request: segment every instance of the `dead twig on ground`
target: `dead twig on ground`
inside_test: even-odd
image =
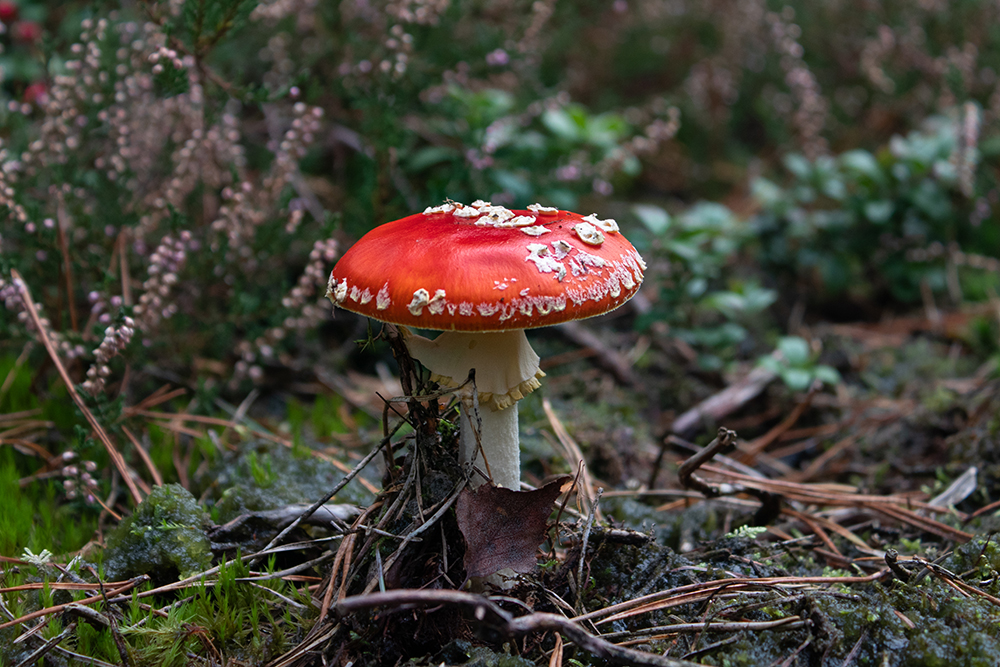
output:
[[[684,437],[690,437],[697,427],[704,422],[715,423],[735,411],[760,394],[768,384],[776,378],[776,373],[758,365],[744,378],[732,384],[721,391],[702,401],[676,418],[671,426],[672,433]],[[647,482],[647,488],[655,488],[657,477],[665,455],[667,443],[665,439],[660,445],[660,449]]]
[[[654,593],[590,612],[572,619],[578,622],[592,620],[598,625],[626,619],[639,615],[718,596],[721,591],[735,592],[768,588],[798,589],[809,586],[822,586],[838,584],[857,584],[870,583],[886,576],[891,572],[887,567],[867,576],[829,577],[735,577],[727,579],[695,583],[660,592]]]
[[[712,459],[715,455],[734,443],[737,434],[733,431],[723,427],[719,429],[717,437],[700,451],[686,460],[680,467],[678,471],[678,478],[682,487],[696,490],[708,497],[718,497],[724,490],[717,489],[693,474],[706,462]]]
[[[579,483],[577,488],[586,508],[595,507],[595,498],[594,493],[595,483],[588,470],[582,451],[556,414],[549,400],[542,398],[543,409],[557,439],[559,443],[564,449],[563,453],[566,459],[571,465],[575,463],[580,465]],[[599,523],[603,521],[600,508],[596,507],[596,519]]]
[[[699,663],[672,658],[615,645],[585,631],[577,622],[557,614],[536,612],[517,617],[504,610],[487,598],[474,594],[457,591],[435,590],[396,590],[387,592],[349,597],[338,602],[336,609],[340,617],[360,611],[378,607],[401,609],[417,607],[447,605],[460,607],[469,610],[477,624],[494,632],[502,638],[514,639],[536,632],[556,632],[565,636],[576,645],[597,657],[619,664],[658,667],[698,667]]]
[[[263,551],[267,551],[275,546],[288,534],[328,502],[362,471],[389,442],[403,422],[401,422],[361,461],[329,492],[315,502],[292,522],[278,533],[265,547]],[[256,560],[250,562],[251,567]]]
[[[810,406],[815,395],[822,387],[822,383],[815,380],[806,395],[795,407],[787,417],[766,433],[741,447],[741,451],[733,457],[739,461],[752,466],[760,454],[793,426]]]

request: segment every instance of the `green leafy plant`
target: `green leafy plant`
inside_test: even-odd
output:
[[[809,389],[814,382],[830,385],[838,384],[841,379],[837,370],[830,366],[817,363],[817,355],[811,351],[809,343],[801,337],[787,336],[780,339],[776,347],[776,354],[759,357],[758,365],[769,370],[782,379],[786,386],[793,391],[803,391]]]
[[[777,293],[762,286],[753,275],[741,276],[734,266],[738,256],[750,240],[746,227],[725,205],[703,202],[695,205],[672,217],[662,208],[649,205],[635,205],[632,210],[648,231],[649,261],[662,264],[663,275],[657,283],[657,298],[651,311],[643,315],[636,324],[640,327],[669,326],[671,333],[704,352],[700,362],[706,367],[718,367],[726,356],[732,357],[734,347],[746,339],[751,321],[774,302]]]
[[[957,121],[938,117],[928,122],[922,131],[894,137],[888,146],[874,154],[859,148],[840,155],[809,160],[798,154],[788,155],[783,162],[791,178],[784,187],[762,177],[753,183],[753,193],[762,210],[750,221],[760,243],[760,258],[766,271],[805,286],[810,297],[829,300],[844,296],[865,300],[885,293],[903,304],[919,301],[922,281],[939,290],[945,286],[947,278],[943,260],[956,250],[994,256],[1000,247],[1000,236],[993,225],[982,224],[990,206],[976,194],[988,185],[986,173],[976,177],[979,151],[961,146]]]

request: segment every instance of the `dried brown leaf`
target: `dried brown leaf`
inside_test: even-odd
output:
[[[507,568],[520,573],[528,573],[536,565],[535,552],[545,537],[547,522],[556,498],[572,483],[572,477],[564,476],[532,491],[517,491],[485,484],[475,491],[466,488],[459,496],[456,503],[458,525],[466,541],[465,566],[467,577],[486,576]]]

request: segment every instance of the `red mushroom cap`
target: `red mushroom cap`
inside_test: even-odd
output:
[[[328,297],[339,307],[382,321],[428,329],[464,331],[501,331],[539,327],[602,314],[617,308],[633,296],[642,282],[645,265],[635,248],[619,233],[616,222],[535,205],[526,210],[513,211],[479,201],[468,207],[451,202],[375,228],[348,250],[334,268],[329,281]]]

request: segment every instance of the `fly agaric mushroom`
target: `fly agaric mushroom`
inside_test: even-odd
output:
[[[604,314],[631,299],[643,281],[644,262],[636,250],[620,233],[615,220],[604,220],[534,204],[526,210],[511,210],[479,200],[468,206],[450,202],[372,229],[340,258],[329,279],[327,296],[335,305],[380,321],[444,332],[432,340],[409,333],[404,334],[409,353],[432,372],[432,379],[447,387],[461,386],[474,368],[477,396],[459,394],[463,401],[460,430],[460,461],[486,472],[497,486],[518,490],[520,477],[517,401],[540,386],[539,358],[529,345],[523,330]],[[477,398],[479,430],[472,408]],[[482,483],[473,476],[473,488]]]

